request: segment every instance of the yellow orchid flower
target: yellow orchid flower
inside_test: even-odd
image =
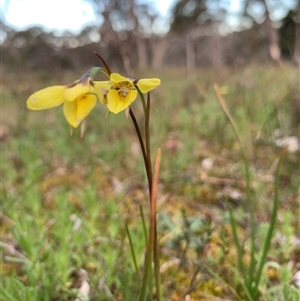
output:
[[[106,92],[111,86],[109,81],[104,81],[94,82],[89,78],[85,81],[80,81],[76,83],[72,86],[67,87],[64,91],[65,103],[64,101],[63,109],[64,115],[68,122],[71,126],[76,128],[88,115],[96,105],[98,99],[102,103],[104,103],[104,96]]]
[[[52,108],[63,104],[63,112],[66,119],[72,127],[77,128],[79,125],[88,115],[96,105],[98,99],[103,104],[106,91],[111,87],[110,81],[91,81],[100,68],[94,67],[84,75],[77,81],[67,86],[54,86],[46,88],[36,92],[29,97],[27,101],[27,108],[31,110],[42,110]]]
[[[138,92],[136,86],[142,93],[146,93],[152,90],[157,87],[160,83],[160,79],[155,78],[143,79],[136,81],[124,77],[117,73],[111,73],[110,77],[111,89],[107,92],[106,97],[105,96],[107,103],[106,103],[108,110],[116,114],[122,111],[128,107],[137,97]]]

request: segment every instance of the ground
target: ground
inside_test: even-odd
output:
[[[163,83],[151,95],[151,143],[153,160],[157,147],[162,149],[157,212],[163,294],[166,300],[254,300],[250,298],[239,266],[231,212],[235,221],[237,236],[243,250],[242,259],[246,268],[250,268],[251,231],[255,231],[255,257],[258,261],[270,221],[277,188],[279,203],[275,229],[262,274],[257,300],[298,300],[292,278],[299,269],[300,256],[298,215],[299,209],[299,133],[300,119],[298,69],[291,66],[252,65],[241,69],[230,68],[221,70],[204,69],[192,74],[182,69],[170,69],[159,71],[137,71],[128,77],[159,77]],[[77,70],[52,74],[44,72],[21,73],[5,72],[2,82],[1,163],[2,192],[1,236],[3,300],[74,300],[79,286],[74,283],[81,279],[76,271],[85,270],[90,288],[89,300],[134,300],[138,294],[142,272],[145,243],[141,213],[147,218],[149,212],[147,186],[141,153],[132,122],[124,113],[106,115],[106,108],[99,104],[88,118],[84,139],[80,140],[80,129],[74,130],[72,137],[61,107],[45,111],[35,112],[26,110],[26,100],[32,92],[54,84],[66,84],[80,77],[85,70]],[[229,121],[219,103],[213,85],[218,85],[235,122],[241,141],[240,146]],[[132,255],[126,232],[126,223],[131,234],[139,271],[134,268]],[[142,104],[138,100],[131,105],[143,130]],[[277,178],[275,173],[278,160],[289,141],[295,142],[285,154]],[[246,166],[241,151],[241,144],[248,160]],[[251,209],[255,219],[254,228],[251,227]],[[251,178],[245,177],[245,165]],[[250,188],[247,195],[247,182]]]

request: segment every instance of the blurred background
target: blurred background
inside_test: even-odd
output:
[[[274,61],[278,63],[285,62],[297,64],[300,57],[299,18],[299,0],[170,0],[166,1],[144,0],[69,0],[53,1],[21,0],[1,0],[1,39],[2,63],[9,68],[22,66],[22,70],[41,69],[70,69],[95,65],[95,59],[91,54],[95,49],[112,64],[127,71],[137,67],[159,69],[169,66],[185,67],[190,70],[200,67],[208,67],[221,68],[225,66],[242,66],[254,61],[260,63]]]

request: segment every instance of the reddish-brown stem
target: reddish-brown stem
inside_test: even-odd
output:
[[[113,72],[111,70],[110,68],[104,59],[95,51],[93,53],[99,58],[105,67],[109,75]]]
[[[133,112],[131,108],[130,107],[129,112],[130,116],[132,120],[138,137],[141,148],[144,161],[144,164],[146,169],[147,177],[148,175],[148,167],[147,163],[148,161],[146,152],[144,144],[142,137],[137,121]],[[149,181],[149,177],[148,180],[149,185],[150,185]]]

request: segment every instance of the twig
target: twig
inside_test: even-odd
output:
[[[18,251],[11,245],[0,241],[0,247],[2,247],[10,256],[15,257],[20,259],[25,260],[30,262],[30,260],[24,255]]]

